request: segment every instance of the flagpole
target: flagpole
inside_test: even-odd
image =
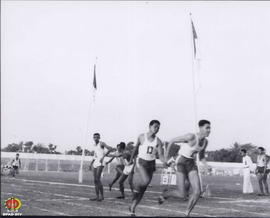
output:
[[[195,77],[195,72],[194,61],[196,57],[195,56],[195,50],[194,50],[196,45],[194,43],[194,37],[193,28],[195,28],[193,23],[192,17],[192,13],[190,13],[191,29],[191,46],[192,54],[191,52],[192,59],[191,57],[192,65],[192,74],[193,92],[193,97],[194,115],[194,127],[195,133],[197,130],[198,121],[197,108],[197,98],[196,94]],[[201,192],[203,191],[203,187],[202,182],[201,172],[198,166],[198,172],[200,183]],[[196,157],[198,165],[199,165],[200,160],[199,159],[199,154],[197,154]]]
[[[91,108],[91,103],[92,103],[90,100],[89,102],[87,116],[86,127],[85,138],[82,150],[82,155],[80,165],[78,180],[79,183],[82,183],[83,181],[83,161],[85,156],[85,152],[86,148],[85,148],[87,144],[88,135],[89,123],[90,112]],[[94,105],[95,99],[95,91],[93,87],[93,105]],[[95,70],[96,68],[97,56],[95,61],[94,68],[94,79],[95,77]]]

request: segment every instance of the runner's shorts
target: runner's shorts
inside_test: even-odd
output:
[[[259,167],[258,165],[257,170],[257,172],[263,174],[265,169],[265,167]]]
[[[156,169],[155,162],[155,160],[148,161],[141,158],[139,158],[138,161],[138,167],[143,167],[148,173],[149,174],[153,173]]]
[[[181,172],[185,174],[186,175],[190,174],[188,173],[194,170],[197,171],[198,171],[198,168],[194,159],[183,157],[185,156],[180,156],[177,161],[176,166],[178,172]]]

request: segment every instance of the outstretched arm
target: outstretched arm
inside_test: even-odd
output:
[[[112,157],[108,162],[105,163],[108,164],[111,162],[112,162],[112,160],[116,157]]]
[[[115,150],[115,149],[110,146],[109,147],[106,143],[102,142],[102,147],[103,145],[106,149],[107,148],[108,151],[106,152],[100,160],[100,163],[102,163],[105,156],[108,156],[109,153]]]
[[[141,144],[140,135],[137,140],[137,142],[134,149],[133,149],[130,160],[129,164],[132,164],[134,161],[134,159],[138,152],[139,147]]]
[[[177,143],[182,143],[191,141],[195,139],[195,135],[193,134],[189,134],[191,133],[183,135],[182,136],[176,137],[171,140],[170,141],[166,150],[165,159],[166,160],[168,160],[169,153],[171,148],[172,144]]]
[[[157,147],[159,158],[164,164],[166,162],[164,156],[163,152],[162,151],[162,146],[163,144],[159,138],[158,137],[157,142],[158,143]]]

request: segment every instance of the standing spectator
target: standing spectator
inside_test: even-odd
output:
[[[260,193],[258,195],[260,196],[269,195],[269,193],[267,181],[267,158],[265,154],[265,150],[263,147],[259,147],[258,150],[257,164],[256,173],[257,176],[260,189]],[[265,192],[264,194],[264,190],[265,188]]]
[[[11,174],[14,178],[15,176],[15,174],[19,174],[19,168],[21,168],[21,162],[19,157],[19,153],[17,153],[15,159],[12,159],[11,164],[13,168],[11,172]]]
[[[253,193],[253,186],[252,186],[250,174],[252,167],[253,162],[252,161],[250,157],[250,156],[247,155],[247,153],[246,149],[241,149],[241,156],[243,157],[242,162],[244,166],[243,167],[243,193],[245,194],[249,194]]]

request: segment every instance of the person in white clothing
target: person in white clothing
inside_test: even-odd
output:
[[[210,121],[206,120],[200,120],[198,124],[199,126],[199,133],[193,134],[189,133],[175,138],[170,141],[165,155],[165,159],[168,160],[168,158],[172,145],[176,143],[182,143],[179,152],[176,162],[177,168],[176,176],[177,174],[177,190],[164,190],[158,201],[161,205],[167,198],[172,197],[180,198],[184,199],[186,196],[185,179],[189,180],[192,191],[185,213],[185,216],[189,216],[192,210],[200,197],[201,193],[200,182],[198,172],[198,168],[196,164],[195,158],[197,153],[199,153],[201,161],[204,165],[206,167],[210,170],[210,166],[207,165],[205,158],[205,150],[208,144],[208,140],[205,138],[209,136],[211,130],[211,126]]]
[[[129,208],[131,215],[135,215],[135,211],[136,207],[142,199],[144,194],[152,179],[154,171],[156,170],[155,163],[156,157],[158,153],[160,161],[164,162],[164,156],[162,150],[162,143],[160,139],[155,135],[158,133],[160,126],[160,122],[157,120],[152,120],[149,124],[149,130],[147,133],[139,135],[136,145],[132,153],[130,160],[129,165],[133,165],[135,156],[138,154],[138,160],[137,164],[138,169],[141,179],[140,184],[139,182],[134,190],[134,192],[131,206]]]
[[[242,162],[244,166],[243,167],[243,193],[245,194],[249,194],[253,193],[253,187],[251,181],[250,173],[252,169],[252,165],[253,163],[250,157],[250,156],[247,155],[247,153],[246,149],[241,149]]]
[[[101,175],[105,164],[104,161],[104,157],[112,151],[114,150],[113,148],[109,146],[105,143],[101,141],[100,140],[100,135],[99,133],[95,133],[93,136],[94,142],[94,158],[90,165],[90,167],[91,169],[93,165],[93,172],[95,188],[96,196],[95,198],[90,198],[91,201],[100,201],[104,200],[103,190],[103,186],[101,180]],[[105,149],[106,147],[107,151]]]

